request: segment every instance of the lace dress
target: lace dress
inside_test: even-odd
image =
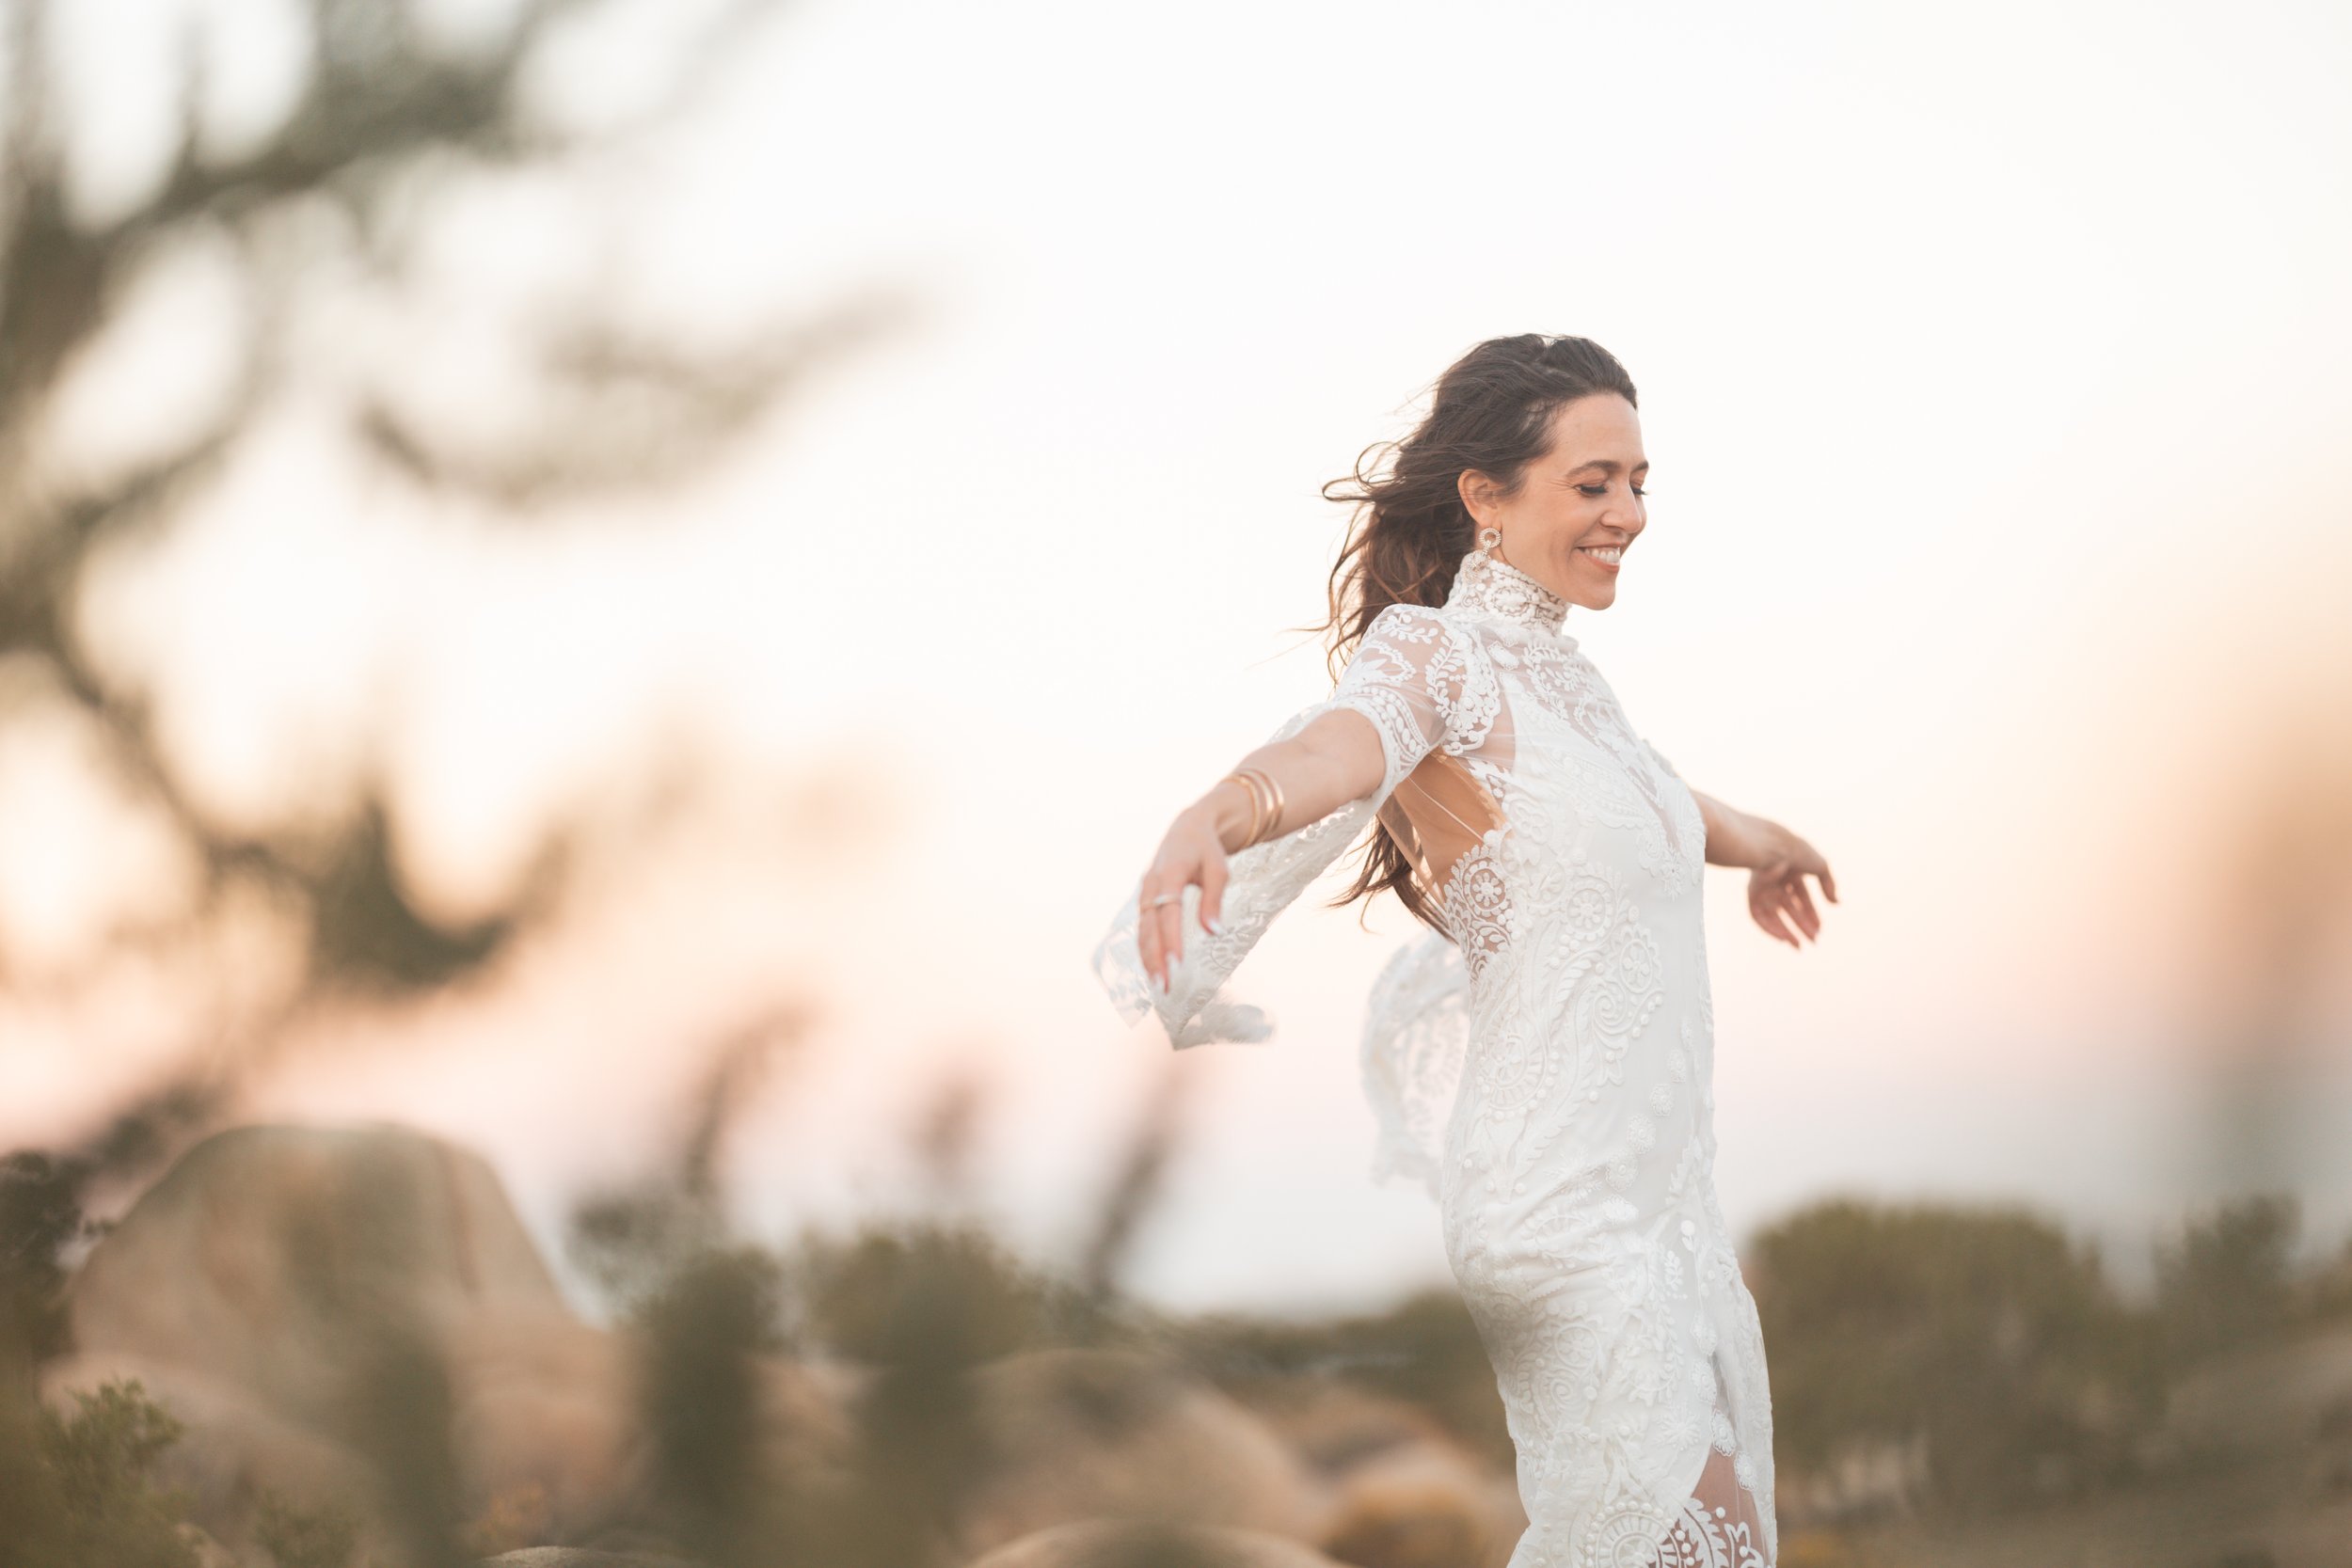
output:
[[[1275,729],[1279,740],[1332,707],[1351,707],[1374,722],[1386,752],[1386,774],[1374,794],[1232,858],[1219,934],[1198,925],[1199,889],[1184,892],[1185,950],[1165,996],[1150,988],[1136,944],[1136,896],[1131,892],[1092,956],[1095,972],[1130,1022],[1154,1009],[1175,1047],[1267,1037],[1272,1022],[1224,986],[1268,924],[1378,817],[1406,847],[1445,926],[1399,949],[1374,986],[1362,1044],[1362,1075],[1379,1131],[1373,1175],[1418,1178],[1437,1199],[1448,1259],[1497,1374],[1529,1522],[1507,1568],[1770,1568],[1776,1555],[1771,1410],[1762,1333],[1713,1189],[1712,1015],[1701,919],[1704,824],[1694,798],[1663,756],[1634,733],[1602,675],[1562,630],[1567,603],[1533,578],[1475,549],[1462,558],[1443,606],[1390,605],[1374,620],[1332,694]]]

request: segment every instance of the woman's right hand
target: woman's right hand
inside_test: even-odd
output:
[[[1137,944],[1146,974],[1166,992],[1171,964],[1183,955],[1183,890],[1200,886],[1199,917],[1208,930],[1219,930],[1229,874],[1228,856],[1252,842],[1267,840],[1316,821],[1344,802],[1370,795],[1381,782],[1386,765],[1384,744],[1371,719],[1349,706],[1319,714],[1291,737],[1267,743],[1241,758],[1234,769],[1253,768],[1266,773],[1280,790],[1279,809],[1272,818],[1260,823],[1250,788],[1228,775],[1175,817],[1137,889]]]
[[[1186,886],[1198,885],[1201,890],[1198,914],[1210,930],[1220,928],[1221,896],[1228,881],[1228,861],[1216,812],[1206,800],[1187,808],[1174,819],[1139,884],[1137,895],[1137,943],[1144,968],[1164,993],[1169,982],[1169,968],[1183,952],[1183,893]]]

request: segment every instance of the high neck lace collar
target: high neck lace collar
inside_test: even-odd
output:
[[[1446,602],[1448,608],[1466,610],[1480,616],[1539,629],[1571,641],[1561,629],[1570,603],[1531,575],[1474,548],[1462,556]]]

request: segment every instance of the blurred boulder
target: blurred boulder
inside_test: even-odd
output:
[[[1254,1414],[1199,1376],[1142,1354],[1102,1349],[1055,1348],[1003,1356],[973,1370],[978,1425],[989,1461],[960,1507],[958,1536],[968,1555],[977,1555],[1054,1526],[1107,1515],[1225,1527],[1303,1542],[1320,1539],[1329,1515],[1325,1490],[1299,1456]],[[1090,1560],[1041,1556],[1038,1562]]]
[[[179,1529],[179,1534],[193,1555],[197,1568],[241,1568],[236,1558],[200,1528],[191,1524],[183,1524]]]
[[[1145,1520],[1103,1518],[1073,1521],[1037,1531],[1003,1545],[969,1564],[969,1568],[1342,1568],[1332,1559],[1279,1535],[1250,1529]]]
[[[1360,1568],[1501,1568],[1528,1524],[1514,1480],[1486,1473],[1460,1446],[1440,1438],[1420,1437],[1384,1449],[1353,1464],[1338,1478],[1336,1501],[1322,1545],[1333,1556]]]
[[[1300,1374],[1259,1381],[1242,1398],[1322,1478],[1330,1504],[1321,1546],[1334,1557],[1364,1568],[1495,1568],[1506,1560],[1528,1523],[1511,1469],[1484,1460],[1421,1404],[1328,1375]]]
[[[52,1368],[43,1388],[56,1399],[116,1375],[135,1375],[191,1429],[170,1462],[197,1497],[196,1520],[225,1543],[249,1540],[248,1512],[262,1488],[367,1509],[377,1399],[362,1397],[353,1374],[397,1337],[428,1348],[445,1382],[446,1435],[460,1502],[473,1519],[497,1521],[493,1540],[580,1540],[628,1516],[646,1476],[641,1360],[628,1339],[581,1322],[571,1312],[490,1166],[473,1152],[401,1127],[271,1127],[226,1130],[191,1148],[97,1243],[69,1284],[69,1307],[77,1354]],[[772,1360],[760,1365],[761,1397],[776,1430],[764,1462],[783,1466],[849,1447],[848,1374]]]
[[[1356,1464],[1392,1448],[1417,1441],[1444,1439],[1445,1428],[1425,1407],[1407,1400],[1368,1389],[1334,1376],[1302,1373],[1256,1382],[1237,1397],[1321,1474],[1335,1477]]]
[[[491,1312],[561,1323],[572,1316],[493,1171],[475,1154],[404,1128],[251,1126],[220,1131],[191,1148],[115,1224],[76,1272],[68,1297],[75,1345],[197,1369],[301,1417],[332,1413],[342,1399],[351,1337],[360,1316],[408,1317],[438,1329]]]
[[[498,1568],[696,1568],[685,1560],[670,1556],[611,1552],[563,1546],[538,1546],[511,1551],[485,1560],[485,1566],[494,1564]]]
[[[497,1499],[533,1498],[528,1540],[547,1540],[608,1520],[613,1501],[628,1496],[639,1479],[635,1364],[627,1341],[609,1332],[551,1312],[486,1312],[456,1318],[442,1327],[439,1344],[451,1382],[451,1442],[469,1497],[483,1507]]]

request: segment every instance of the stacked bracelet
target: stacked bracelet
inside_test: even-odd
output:
[[[1279,831],[1284,803],[1283,794],[1278,782],[1268,773],[1262,769],[1253,768],[1241,770],[1262,782],[1270,798],[1263,834],[1252,838],[1252,843],[1277,836]]]
[[[1233,782],[1242,785],[1250,800],[1250,820],[1241,844],[1236,848],[1245,847],[1254,842],[1263,824],[1264,800],[1260,785],[1255,779],[1239,770],[1226,774],[1218,783]]]
[[[1249,794],[1251,801],[1251,817],[1248,832],[1238,848],[1246,848],[1257,843],[1279,822],[1283,804],[1283,799],[1279,784],[1262,768],[1247,768],[1228,773],[1219,782],[1235,782],[1241,784]]]

